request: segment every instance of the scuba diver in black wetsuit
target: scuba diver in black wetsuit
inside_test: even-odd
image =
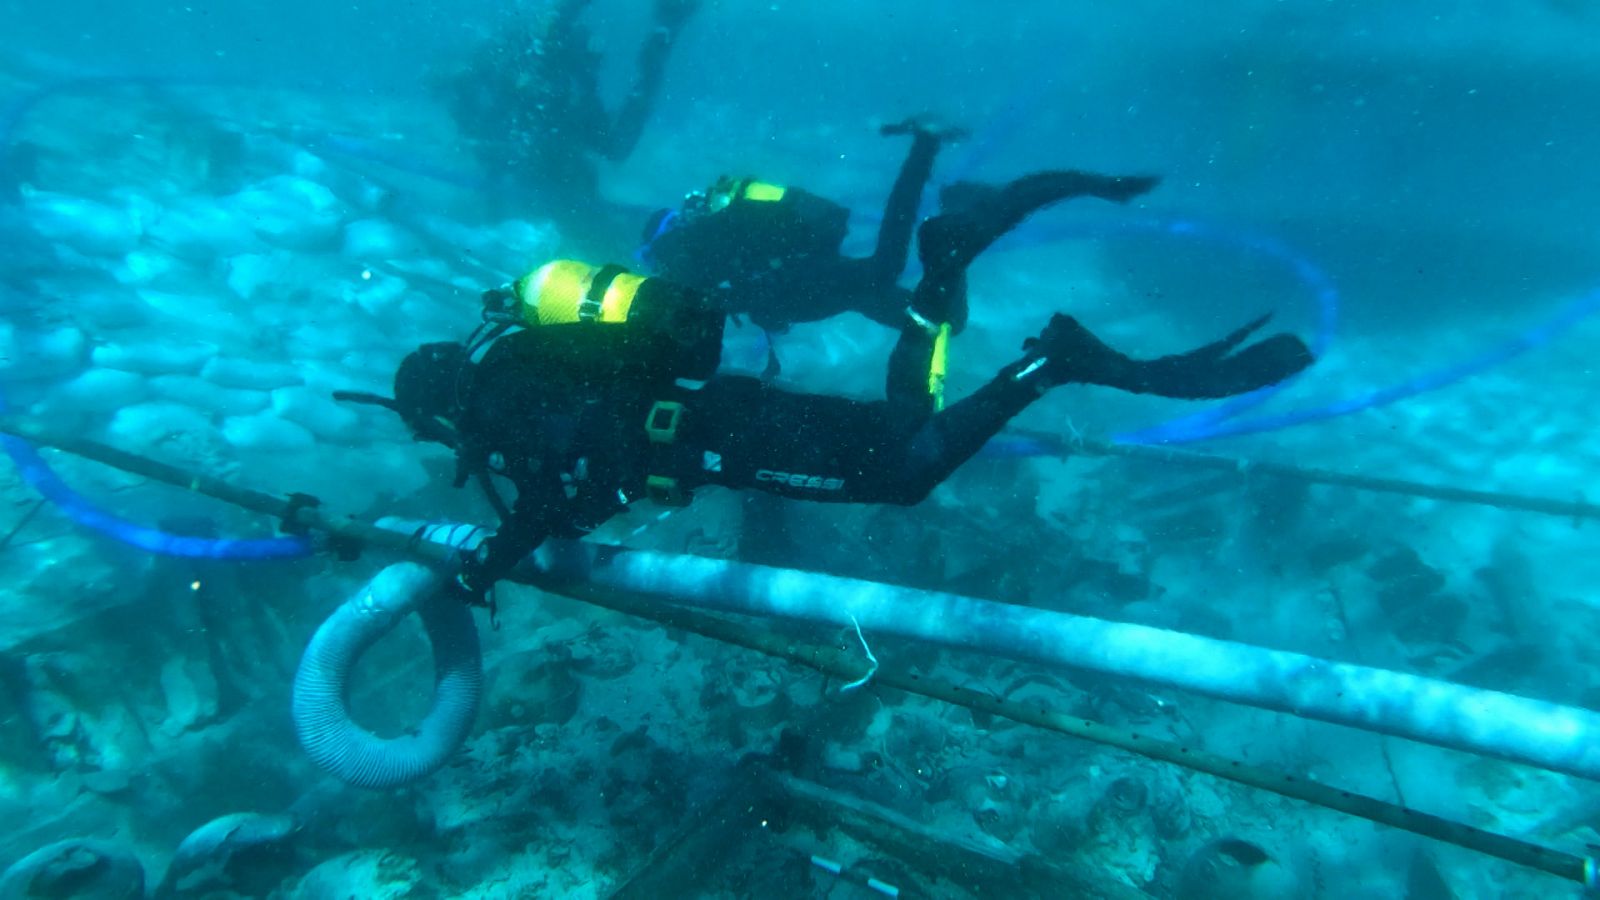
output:
[[[597,159],[619,162],[629,157],[638,143],[662,85],[668,59],[679,34],[700,5],[700,0],[655,0],[655,25],[640,47],[635,82],[614,115],[608,113],[599,93],[601,54],[591,49],[592,33],[579,19],[592,0],[558,0],[551,11],[532,21],[520,18],[479,49],[467,67],[435,80],[461,133],[473,140],[475,152],[495,183],[494,197],[519,213],[533,206],[582,239],[619,245],[633,226],[604,220],[637,213],[610,209],[600,194]]]
[[[883,135],[912,135],[913,142],[890,192],[872,256],[848,258],[839,252],[847,230],[848,208],[806,190],[747,179],[721,178],[710,190],[690,194],[679,210],[659,210],[646,224],[642,257],[658,276],[707,292],[731,314],[747,316],[754,324],[770,332],[783,332],[795,323],[822,320],[852,310],[897,330],[903,326],[911,291],[897,285],[905,269],[925,187],[942,144],[962,136],[961,130],[935,128],[924,117],[881,128]],[[952,311],[956,331],[965,325],[965,307]]]
[[[1135,360],[1104,344],[1074,319],[1057,314],[1017,360],[972,394],[943,409],[938,386],[941,335],[948,335],[949,311],[964,300],[966,268],[978,254],[1036,209],[1061,199],[1089,195],[1124,201],[1149,189],[1156,180],[1048,171],[1014,181],[961,212],[935,216],[921,225],[918,244],[925,275],[910,298],[908,321],[891,359],[887,400],[872,402],[782,391],[754,378],[717,374],[725,312],[704,293],[609,266],[598,269],[572,261],[552,262],[504,289],[486,293],[493,330],[466,343],[429,343],[406,357],[396,373],[393,398],[340,394],[395,409],[418,438],[443,442],[458,451],[458,485],[474,475],[487,485],[490,472],[510,479],[518,492],[510,510],[489,491],[503,517],[498,531],[464,558],[453,587],[469,602],[490,603],[490,587],[547,537],[579,537],[641,497],[680,505],[702,484],[756,490],[813,501],[916,504],[1050,387],[1077,382],[1178,398],[1218,398],[1242,393],[1284,380],[1313,362],[1306,345],[1285,333],[1243,347],[1265,318],[1190,352],[1148,361]]]

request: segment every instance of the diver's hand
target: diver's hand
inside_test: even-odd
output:
[[[701,5],[701,0],[655,0],[655,15],[658,26],[666,29],[669,34],[675,34],[680,31]]]
[[[493,594],[494,581],[485,574],[483,561],[474,552],[463,551],[459,557],[460,562],[457,573],[448,579],[441,588],[450,597],[469,606],[494,608]]]
[[[883,136],[911,135],[944,143],[958,142],[970,136],[970,131],[962,127],[948,124],[932,113],[922,113],[898,122],[880,126],[879,133]]]

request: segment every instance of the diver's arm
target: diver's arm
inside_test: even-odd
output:
[[[494,584],[506,576],[527,556],[559,529],[561,521],[571,521],[566,496],[558,477],[549,466],[515,479],[517,495],[509,515],[502,522],[500,528],[474,551],[463,557],[459,583],[473,598],[483,598]]]
[[[935,159],[941,146],[944,134],[930,128],[920,127],[913,119],[899,126],[887,126],[882,130],[886,134],[912,133],[913,144],[901,166],[886,202],[873,254],[871,272],[875,278],[877,287],[886,288],[895,284],[904,272],[908,260],[913,233],[918,217],[924,190],[931,176]]]
[[[655,25],[645,39],[639,51],[637,73],[634,83],[610,124],[603,152],[606,158],[613,161],[622,161],[630,155],[640,139],[659,92],[671,51],[683,26],[698,8],[699,0],[657,0]]]

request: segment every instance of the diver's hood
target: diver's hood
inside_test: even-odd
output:
[[[460,410],[460,396],[461,380],[470,361],[464,344],[453,342],[441,342],[424,345],[406,357],[397,370],[394,382],[394,395],[397,411],[405,418],[440,416],[453,419]]]
[[[456,446],[459,442],[454,423],[461,413],[470,375],[471,359],[466,345],[455,342],[440,342],[424,345],[406,357],[397,370],[394,381],[394,394],[392,398],[366,392],[336,391],[333,395],[336,400],[381,406],[398,413],[417,438]]]

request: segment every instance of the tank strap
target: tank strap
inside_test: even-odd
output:
[[[580,321],[590,322],[600,318],[606,294],[618,276],[628,271],[622,265],[608,264],[600,268],[593,278],[587,292],[578,306],[578,317]]]

